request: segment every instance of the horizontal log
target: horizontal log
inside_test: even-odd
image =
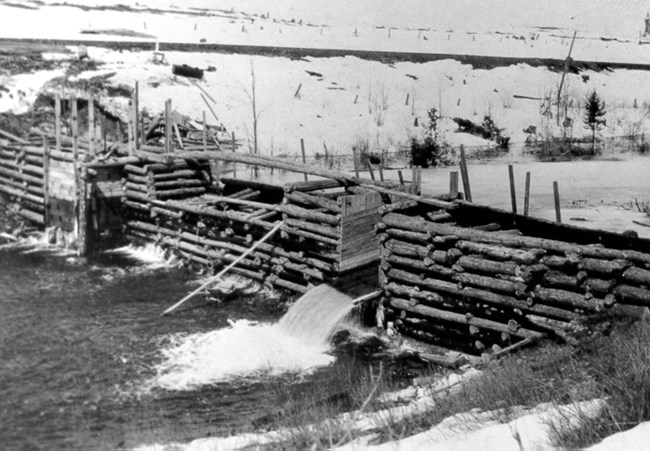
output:
[[[126,164],[123,168],[125,172],[144,176],[147,175],[148,171],[146,167],[129,164]]]
[[[159,181],[155,181],[152,185],[157,191],[174,189],[178,189],[186,187],[205,187],[206,183],[202,180],[190,179],[179,179],[175,180]]]
[[[603,301],[595,299],[586,299],[583,295],[558,289],[548,288],[537,286],[532,294],[535,303],[539,302],[546,305],[563,307],[573,309],[579,309],[591,313],[596,313],[604,310],[604,305]]]
[[[298,284],[284,279],[275,274],[271,274],[273,275],[268,276],[265,283],[281,288],[286,289],[303,294],[308,292],[310,288],[307,286]]]
[[[543,334],[524,328],[519,328],[515,331],[510,330],[507,326],[498,322],[490,320],[447,311],[422,305],[411,306],[407,300],[392,297],[389,301],[389,305],[394,308],[402,310],[425,317],[465,325],[473,325],[477,327],[495,331],[509,333],[514,336],[524,338],[541,336]]]
[[[16,213],[20,216],[30,221],[40,225],[44,225],[44,216],[42,213],[38,213],[24,208],[20,208]]]
[[[577,271],[578,266],[581,261],[580,257],[576,255],[572,255],[567,257],[564,256],[550,255],[541,256],[540,263],[548,267],[566,272],[569,271]]]
[[[422,243],[428,244],[429,240],[429,236],[427,234],[396,229],[387,229],[385,232],[387,236],[396,238],[402,240],[411,242]]]
[[[650,271],[648,270],[636,267],[631,267],[623,272],[622,277],[624,280],[636,284],[650,286]]]
[[[402,256],[419,259],[423,259],[429,256],[431,249],[428,247],[423,246],[396,239],[390,239],[384,242],[383,246],[394,255]]]
[[[516,264],[511,262],[495,261],[477,257],[469,256],[461,256],[456,264],[466,271],[470,271],[487,274],[517,276],[519,273],[519,266]]]
[[[0,191],[6,194],[17,198],[26,200],[36,204],[44,205],[44,199],[42,195],[40,196],[28,193],[22,190],[2,185],[0,182]]]
[[[577,291],[579,290],[579,281],[575,276],[567,275],[559,271],[554,270],[550,270],[545,272],[541,283],[545,286],[568,289],[570,290]]]
[[[413,218],[395,213],[391,213],[384,216],[382,220],[388,227],[392,227],[420,232],[424,231],[437,235],[456,235],[462,240],[472,241],[477,243],[492,244],[516,248],[539,249],[568,255],[575,254],[587,257],[610,259],[625,259],[650,263],[650,255],[636,251],[626,250],[610,249],[595,245],[581,245],[543,238],[495,233],[429,222],[419,218]]]
[[[543,305],[529,305],[525,302],[517,299],[513,297],[476,288],[469,287],[459,288],[456,283],[429,278],[421,277],[403,270],[395,269],[390,269],[385,272],[388,278],[397,280],[426,288],[445,295],[449,295],[496,306],[509,308],[524,314],[532,313],[551,318],[565,320],[571,320],[577,317],[575,313],[559,308]]]
[[[314,233],[303,230],[296,229],[285,224],[281,228],[281,233],[283,237],[287,237],[287,234],[294,235],[302,238],[309,239],[322,243],[337,246],[340,244],[338,239],[327,237]]]
[[[512,261],[519,264],[530,265],[536,263],[545,252],[537,249],[531,250],[512,249],[508,247],[471,242],[471,241],[460,240],[456,243],[456,247],[465,253],[472,253],[481,254],[496,260],[505,261]]]
[[[619,275],[629,267],[631,266],[631,263],[625,260],[620,259],[612,260],[606,260],[591,258],[583,258],[578,267],[578,269],[586,271],[589,273],[594,273],[609,276],[615,276]]]
[[[161,181],[181,179],[200,179],[205,181],[209,181],[209,176],[206,170],[182,169],[170,172],[152,173],[153,180],[157,182]]]
[[[526,315],[525,322],[529,328],[546,332],[560,339],[569,344],[574,345],[578,343],[577,339],[572,336],[580,330],[574,322],[564,322],[534,315]]]
[[[284,203],[291,202],[309,206],[313,206],[323,208],[327,211],[336,214],[341,214],[341,207],[334,201],[325,197],[307,194],[299,191],[292,192],[286,192],[284,196]]]
[[[11,170],[0,166],[0,175],[3,176],[10,177],[15,179],[20,180],[39,185],[42,185],[43,183],[42,177],[38,177],[24,173],[21,173],[15,170]]]
[[[332,227],[324,225],[314,223],[307,221],[290,218],[285,218],[284,220],[286,224],[292,227],[299,229],[304,230],[328,237],[333,238],[338,240],[341,236],[340,227]]]
[[[586,293],[591,293],[597,296],[602,298],[611,293],[616,284],[616,280],[609,280],[599,279],[591,277],[592,278],[587,278],[582,282],[581,287]]]
[[[345,185],[347,184],[338,180],[326,179],[321,180],[312,180],[300,182],[295,182],[289,183],[284,186],[284,191],[287,192],[309,192],[327,189],[330,189],[347,186]]]
[[[650,307],[650,290],[623,284],[622,284],[615,287],[613,291],[616,298],[620,303]]]
[[[379,208],[379,214],[382,215],[392,212],[406,210],[417,207],[418,206],[418,202],[414,200],[405,200],[407,201],[396,202],[389,204],[384,205]]]
[[[431,221],[436,222],[449,222],[454,221],[454,217],[450,214],[445,211],[434,211],[436,212],[432,212],[426,213],[426,217]]]
[[[199,195],[205,193],[206,189],[203,187],[190,187],[186,188],[182,188],[165,190],[156,190],[155,193],[156,198],[163,199],[182,196],[185,197],[191,197]]]
[[[306,209],[289,204],[281,205],[281,211],[289,216],[308,220],[316,222],[324,222],[322,223],[338,226],[341,221],[341,217],[342,216],[316,212],[312,210]]]
[[[450,268],[434,264],[426,264],[422,261],[393,255],[388,255],[384,257],[382,265],[388,268],[395,266],[403,267],[423,273],[433,274],[439,277],[451,280],[455,279],[457,273]]]
[[[499,292],[509,294],[519,298],[526,296],[527,287],[525,284],[506,280],[498,279],[491,277],[478,275],[470,273],[457,273],[455,276],[455,280],[464,286],[471,286],[496,292]]]
[[[153,193],[150,188],[149,186],[143,184],[131,182],[126,181],[128,182],[124,182],[123,186],[125,191],[133,191],[142,193],[146,195],[150,194],[153,195]]]

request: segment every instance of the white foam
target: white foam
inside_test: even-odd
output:
[[[153,243],[148,243],[143,246],[136,246],[132,244],[108,251],[112,253],[121,253],[145,265],[151,269],[155,269],[167,267],[172,267],[178,264],[178,261],[176,257],[168,254],[165,250]]]
[[[259,324],[245,320],[232,322],[230,327],[209,332],[173,338],[169,346],[162,351],[165,360],[157,367],[158,376],[152,381],[152,385],[171,390],[191,390],[204,385],[209,385],[245,377],[273,376],[288,373],[307,374],[319,367],[328,365],[334,361],[334,357],[328,354],[328,345],[309,345],[283,332],[277,325]]]

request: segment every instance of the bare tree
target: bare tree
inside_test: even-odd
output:
[[[258,107],[256,91],[256,79],[254,66],[251,59],[251,80],[250,89],[244,89],[244,92],[248,100],[248,105],[250,109],[250,116],[252,124],[252,131],[249,131],[249,140],[251,153],[258,154],[259,150],[258,143],[258,128],[260,117],[262,113]]]

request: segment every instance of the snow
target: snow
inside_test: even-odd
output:
[[[374,446],[352,443],[336,449],[350,451],[365,450],[380,451],[403,450],[472,451],[495,450],[505,451],[536,450],[547,450],[553,448],[550,431],[550,423],[559,422],[569,428],[578,426],[581,419],[592,417],[598,414],[605,401],[594,400],[574,404],[559,406],[551,404],[541,404],[532,409],[514,408],[505,413],[497,411],[486,412],[472,411],[449,417],[427,431],[402,439]],[[498,421],[502,416],[515,416],[513,420],[505,422]]]

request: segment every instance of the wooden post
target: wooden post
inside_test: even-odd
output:
[[[398,170],[398,175],[400,184],[403,186],[405,185],[403,175],[402,170]]]
[[[94,159],[95,153],[95,131],[94,98],[91,94],[88,98],[88,141],[89,145],[88,154],[88,160]]]
[[[525,188],[524,207],[524,215],[527,216],[529,215],[529,210],[530,190],[531,174],[530,172],[526,172]]]
[[[83,208],[81,207],[82,199],[82,184],[79,163],[78,130],[78,102],[76,98],[73,98],[71,107],[72,140],[73,150],[73,162],[74,184],[75,188],[74,193],[74,206],[76,241],[77,245],[78,255],[82,255],[82,251],[83,251],[81,243],[85,236],[82,231],[81,215]]]
[[[354,146],[352,150],[353,154],[353,160],[355,175],[355,177],[359,178],[359,163],[358,159],[357,150]]]
[[[58,93],[55,96],[55,130],[56,148],[57,152],[61,152],[61,99]]]
[[[562,222],[561,219],[560,203],[559,188],[558,183],[559,182],[555,181],[553,183],[554,199],[556,215],[556,221],[560,223]]]
[[[204,110],[202,113],[202,120],[203,128],[202,133],[203,151],[207,151],[207,131],[206,114]]]
[[[235,132],[233,131],[231,135],[232,141],[232,152],[235,152],[236,150],[236,143]],[[236,169],[237,168],[236,163],[233,162],[233,170],[232,175],[233,173],[233,178],[237,178],[237,174]]]
[[[217,188],[219,184],[220,180],[220,171],[221,161],[219,160],[211,160],[213,159],[209,160],[209,164],[211,176],[211,184],[213,188]]]
[[[418,195],[421,191],[421,166],[413,166],[412,169],[412,177],[411,188],[410,192],[413,194]]]
[[[375,180],[375,177],[374,172],[373,172],[371,163],[368,160],[367,165],[370,176],[372,180]]]
[[[77,214],[78,216],[77,221],[78,225],[77,242],[77,252],[79,256],[84,256],[87,252],[87,205],[88,201],[87,196],[87,170],[85,166],[80,169],[80,173],[78,176],[78,189],[77,193],[79,209]]]
[[[171,103],[171,99],[168,99],[165,103],[165,153],[169,154],[172,150],[172,138],[171,109],[172,105]]]
[[[133,117],[133,129],[134,141],[135,149],[140,149],[140,145],[139,138],[140,134],[139,129],[139,83],[137,80],[135,83],[132,99]]]
[[[49,147],[47,143],[47,138],[43,136],[42,140],[43,144],[43,184],[44,218],[44,226],[47,227],[50,225],[50,210],[49,187],[49,174],[50,156]]]
[[[146,129],[144,125],[144,116],[140,114],[140,145],[145,145],[146,143]]]
[[[303,164],[306,164],[306,156],[304,143],[304,139],[302,137],[300,140],[301,149],[302,159]],[[305,172],[304,174],[304,180],[307,181],[308,181],[308,176]]]
[[[458,171],[451,171],[449,175],[450,175],[450,187],[449,194],[451,199],[457,199],[458,197],[458,191],[459,183],[458,185],[459,179],[459,175]]]
[[[384,181],[383,167],[384,166],[380,164],[378,170],[379,168],[379,171],[380,181]]]
[[[511,200],[512,208],[513,213],[517,213],[516,191],[515,190],[514,169],[512,164],[509,164],[508,167],[510,187]]]
[[[79,151],[78,142],[78,102],[76,98],[71,99],[72,104],[71,109],[72,136],[73,144],[73,163],[75,171],[75,174],[77,174],[78,166],[78,155]]]
[[[467,166],[464,146],[462,144],[460,147],[460,154],[461,158],[460,167],[461,174],[463,186],[465,198],[467,201],[472,202],[472,198],[470,186],[470,183]]]

